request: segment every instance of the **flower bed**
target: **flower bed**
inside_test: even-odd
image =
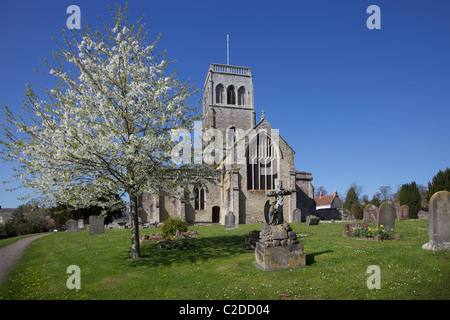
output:
[[[349,237],[360,240],[374,240],[372,241],[387,240],[399,239],[403,236],[399,233],[393,234],[393,229],[388,230],[382,225],[378,228],[373,228],[366,225],[368,224],[345,224],[344,227],[343,237]]]

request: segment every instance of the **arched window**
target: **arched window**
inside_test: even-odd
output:
[[[204,210],[205,208],[205,193],[203,188],[194,187],[194,209],[197,210]]]
[[[270,190],[274,188],[274,180],[278,178],[278,162],[277,155],[275,148],[270,139],[265,133],[260,133],[250,142],[247,157],[247,184],[248,190]]]
[[[245,105],[247,103],[246,98],[246,90],[244,86],[241,86],[238,90],[238,105]]]
[[[236,141],[236,128],[233,126],[226,130],[225,143],[228,146],[232,146]]]
[[[230,85],[227,89],[227,104],[230,104],[235,105],[236,103],[236,96],[235,87],[232,85]]]
[[[216,102],[217,104],[221,104],[225,102],[223,100],[224,92],[224,86],[222,84],[218,84],[216,87]]]

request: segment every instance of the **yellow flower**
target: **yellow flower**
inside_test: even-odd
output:
[[[385,226],[381,225],[379,226],[382,228]]]

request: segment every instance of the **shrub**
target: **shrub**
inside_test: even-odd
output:
[[[9,222],[5,223],[2,229],[2,234],[3,234],[7,237],[13,237],[25,234],[25,229],[23,224],[19,223],[16,221],[7,221]]]
[[[162,231],[164,234],[166,238],[172,238],[176,235],[176,230],[178,230],[181,232],[185,232],[188,230],[188,226],[186,222],[178,218],[169,218],[169,219],[165,221],[162,227]]]

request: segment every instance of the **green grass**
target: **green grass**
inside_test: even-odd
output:
[[[22,259],[0,288],[0,299],[154,299],[366,299],[450,299],[450,268],[448,251],[436,252],[420,249],[428,240],[428,232],[419,229],[428,227],[428,220],[397,221],[396,231],[403,234],[403,239],[386,241],[364,241],[342,237],[342,224],[321,224],[313,226],[297,223],[290,224],[295,231],[310,235],[300,239],[307,253],[307,266],[296,269],[264,272],[254,266],[254,252],[242,249],[244,239],[250,230],[261,229],[262,225],[242,225],[236,230],[224,230],[222,226],[199,226],[190,228],[198,230],[199,238],[188,240],[195,246],[177,250],[159,249],[155,243],[141,243],[141,259],[130,260],[131,230],[112,230],[102,235],[89,236],[87,230],[71,234],[63,232],[53,234],[36,241],[27,249]],[[78,265],[81,270],[81,290],[69,290],[66,286],[66,281],[69,276],[66,272],[68,265]],[[381,289],[369,290],[366,285],[367,277],[366,270],[369,265],[378,265],[381,271]],[[156,233],[159,229],[143,229],[141,233]]]

